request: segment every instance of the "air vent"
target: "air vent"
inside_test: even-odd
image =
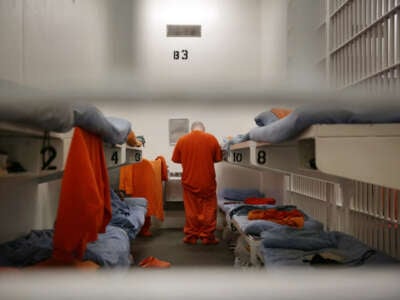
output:
[[[201,37],[201,25],[167,25],[167,37]]]

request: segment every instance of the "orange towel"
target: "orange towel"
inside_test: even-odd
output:
[[[143,197],[147,199],[147,216],[153,216],[162,221],[164,220],[164,216],[162,192],[161,173],[161,164],[160,160],[152,161],[143,158],[141,162],[122,167],[120,169],[120,178],[119,189],[125,191],[126,195],[133,197]]]
[[[149,268],[153,267],[160,268],[168,268],[172,265],[169,262],[160,260],[152,256],[149,256],[141,261],[139,264],[142,268]]]
[[[71,263],[77,259],[81,260],[86,250],[86,244],[97,240],[98,233],[103,233],[111,218],[111,208],[109,180],[105,160],[102,140],[98,137],[79,128],[75,128],[65,168],[61,186],[61,190],[54,232],[53,243],[54,248],[53,253],[53,259],[66,263]]]
[[[132,131],[131,130],[127,137],[127,141],[126,141],[129,146],[136,147],[141,147],[142,145],[142,143],[136,139],[136,136],[134,132]]]
[[[261,219],[271,221],[279,224],[286,225],[298,228],[302,228],[304,225],[304,217],[303,213],[296,209],[288,211],[279,210],[275,209],[267,209],[265,210],[255,210],[249,211],[248,215],[248,219],[251,220]]]
[[[263,204],[274,205],[276,202],[277,201],[273,198],[265,198],[249,197],[250,198],[246,198],[244,202],[246,204],[251,204],[256,205]]]
[[[162,156],[157,156],[155,160],[160,160],[161,162],[161,180],[163,181],[167,181],[168,179],[168,167],[165,158]]]

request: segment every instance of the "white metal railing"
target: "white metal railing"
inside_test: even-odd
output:
[[[329,12],[327,9],[329,27],[328,64],[330,83],[333,88],[344,89],[352,87],[360,87],[377,93],[390,92],[394,93],[400,91],[400,25],[399,21],[400,9],[400,0],[330,0],[329,5]]]
[[[290,183],[286,187],[288,195],[285,200],[285,204],[290,204],[295,205],[309,215],[324,224],[325,229],[330,230],[336,230],[348,233],[375,249],[385,252],[389,255],[400,259],[400,191],[371,184],[353,181],[346,181],[347,185],[312,178],[296,174],[290,174]]]
[[[288,185],[288,191],[289,195],[285,204],[290,204],[295,205],[301,209],[306,213],[324,224],[325,228],[331,230],[338,230],[343,226],[343,222],[337,222],[337,211],[341,209],[343,202],[342,195],[339,184],[305,176],[296,174],[290,174],[290,185]]]
[[[351,201],[350,206],[351,221],[350,226],[350,233],[362,241],[375,248],[395,257],[400,258],[400,233],[399,229],[400,221],[400,193],[398,190],[357,182],[355,182],[354,191],[354,196]]]

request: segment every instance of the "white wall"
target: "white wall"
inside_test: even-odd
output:
[[[171,162],[173,147],[169,145],[168,122],[170,118],[188,118],[190,123],[196,120],[202,120],[206,127],[206,131],[212,133],[218,140],[222,142],[223,137],[246,133],[251,128],[255,126],[253,119],[256,114],[264,110],[266,106],[262,104],[256,104],[249,106],[244,104],[240,105],[239,104],[227,107],[224,103],[216,103],[213,105],[206,105],[190,103],[186,105],[181,102],[171,102],[167,105],[157,104],[131,103],[103,103],[98,105],[107,116],[117,116],[125,118],[131,121],[133,131],[138,135],[144,135],[146,142],[143,154],[145,158],[152,159],[159,155],[163,155],[167,161],[171,171],[176,171],[181,170],[180,165]]]
[[[155,88],[162,86],[213,85],[224,85],[228,83],[232,85],[245,85],[259,80],[261,72],[260,45],[260,23],[261,13],[259,0],[187,0],[183,1],[171,0],[137,0],[134,8],[135,12],[136,39],[133,40],[137,45],[136,50],[137,70],[149,84],[153,84]],[[198,24],[202,26],[202,38],[197,38],[166,38],[166,24]],[[189,60],[173,60],[173,50],[187,49],[189,53]]]
[[[318,14],[319,2],[314,0],[290,0],[288,7],[288,23],[287,40],[288,68],[287,72],[288,82],[296,88],[311,89],[321,88],[321,80],[320,75],[316,70],[316,64],[321,58],[318,53],[318,44],[315,38],[316,28],[315,19]]]
[[[261,7],[262,16],[261,21],[261,48],[262,70],[262,82],[268,87],[280,87],[286,83],[287,61],[287,0],[261,0]]]
[[[107,21],[107,0],[59,0],[55,1],[45,0],[1,0],[0,7],[0,79],[15,81],[21,84],[44,88],[52,88],[57,85],[87,81],[92,81],[101,77],[106,73],[109,61]]]

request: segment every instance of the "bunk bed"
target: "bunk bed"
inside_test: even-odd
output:
[[[270,120],[270,111],[260,113],[255,119],[257,126],[248,132],[248,140],[229,145],[226,157],[228,163],[257,170],[274,172],[283,176],[285,184],[281,187],[285,190],[284,203],[302,208],[308,202],[317,201],[322,214],[309,205],[306,214],[318,213],[317,220],[324,223],[324,230],[318,229],[319,234],[327,232],[337,244],[325,247],[343,255],[338,263],[348,265],[397,263],[400,256],[400,251],[397,242],[399,236],[398,225],[400,221],[398,195],[400,178],[397,171],[400,166],[397,156],[400,149],[400,110],[397,104],[386,104],[373,105],[367,103],[361,106],[343,103],[339,105],[303,105],[281,119]],[[303,249],[287,249],[286,239],[281,246],[271,247],[268,241],[274,233],[288,228],[269,228],[259,233],[256,254],[258,261],[252,258],[252,264],[257,265],[261,261],[266,267],[275,265],[304,265],[303,257],[313,254],[315,258],[311,262],[321,261],[321,255],[316,255],[316,251],[308,253]],[[248,241],[249,249],[253,247],[252,235],[246,229],[246,217],[236,216],[233,223],[240,231],[243,238]],[[350,244],[357,249],[362,249],[368,257],[360,256],[352,262],[342,253]],[[355,254],[346,252],[349,257]]]
[[[3,206],[14,197],[13,193],[18,189],[15,201],[23,195],[35,202],[41,202],[38,186],[49,186],[65,177],[65,171],[76,130],[89,133],[94,136],[99,137],[103,145],[105,166],[108,170],[142,161],[142,151],[140,147],[127,145],[127,137],[132,132],[130,122],[124,119],[104,116],[102,112],[92,105],[73,104],[25,103],[15,103],[1,103],[0,108],[0,150],[2,161],[0,178]],[[130,244],[142,227],[147,210],[147,200],[143,198],[127,198],[122,201],[109,186],[102,190],[111,192],[106,198],[110,199],[109,209],[111,214],[105,227],[88,243],[82,260],[91,260],[101,267],[128,267],[132,262]],[[23,267],[32,265],[49,258],[53,251],[55,230],[53,228],[54,212],[44,221],[34,223],[28,220],[23,227],[3,217],[4,224],[1,236],[0,254],[1,265]],[[60,190],[56,188],[57,199]],[[106,204],[104,213],[108,210]],[[58,202],[54,199],[56,207]]]
[[[147,209],[147,200],[143,198],[126,198],[122,200],[115,192],[111,190],[112,217],[104,233],[99,234],[97,240],[88,244],[83,259],[92,261],[102,267],[112,268],[117,267],[129,267],[132,263],[130,244],[136,237],[143,225]],[[27,234],[14,240],[0,244],[0,265],[10,267],[26,267],[33,266],[51,257],[53,250],[53,243],[54,229],[43,229],[41,230],[33,230]]]

